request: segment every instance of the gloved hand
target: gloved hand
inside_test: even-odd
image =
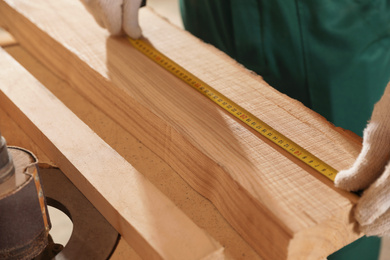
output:
[[[339,172],[335,179],[335,186],[351,191],[365,190],[362,196],[358,202],[355,211],[355,219],[359,222],[361,229],[366,235],[370,236],[374,235],[379,236],[390,235],[390,82],[387,86],[384,94],[380,100],[375,106],[369,123],[364,131],[362,151],[350,169]]]
[[[108,29],[109,33],[113,35],[127,34],[134,39],[141,37],[142,33],[141,29],[138,22],[138,11],[140,7],[142,0],[81,0],[81,1],[89,12],[93,15],[98,24],[104,28]]]

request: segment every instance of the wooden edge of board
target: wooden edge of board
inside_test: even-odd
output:
[[[0,49],[0,103],[2,107],[24,130],[63,171],[67,176],[131,245],[135,248],[138,254],[145,259],[203,259],[212,255],[217,255],[223,259],[223,248],[210,236],[196,225],[142,175],[138,172],[101,139],[69,110],[54,96],[4,51]]]

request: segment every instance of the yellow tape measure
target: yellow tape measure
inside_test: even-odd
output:
[[[260,134],[297,158],[313,168],[331,180],[334,181],[337,171],[327,164],[274,129],[234,102],[198,78],[164,55],[143,40],[135,40],[128,38],[131,44],[137,49],[150,58],[155,62],[182,80],[235,117]]]

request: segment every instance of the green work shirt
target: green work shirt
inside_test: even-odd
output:
[[[374,105],[380,98],[390,78],[390,0],[180,0],[183,21],[186,29],[203,40],[214,45],[250,69],[262,76],[266,82],[283,93],[302,102],[338,126],[351,130],[360,136],[371,115]],[[377,259],[380,246],[380,239],[376,237],[364,237],[332,255],[328,259],[359,259],[372,260]]]
[[[351,130],[360,135],[370,117],[374,104],[379,100],[390,77],[390,1],[385,0],[240,0],[181,0],[181,8],[183,20],[186,29],[203,40],[214,45],[247,67],[260,75],[273,87],[295,99],[299,100],[338,126]]]

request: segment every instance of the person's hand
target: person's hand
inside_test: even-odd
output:
[[[369,123],[364,131],[362,151],[350,169],[339,172],[335,179],[335,186],[351,191],[365,190],[362,196],[358,202],[355,211],[355,217],[361,227],[361,231],[370,236],[379,236],[390,235],[390,82],[387,86],[384,94],[380,100],[375,106]]]
[[[110,34],[115,35],[127,34],[134,39],[141,37],[142,33],[141,29],[138,22],[138,11],[141,5],[142,0],[81,0],[81,1],[89,12],[92,14],[98,24],[109,31]]]

